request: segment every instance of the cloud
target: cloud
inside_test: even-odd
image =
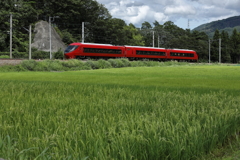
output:
[[[141,27],[141,24],[146,21],[152,24],[156,19],[161,25],[167,21],[171,21],[180,27],[184,28],[188,25],[182,23],[182,22],[186,21],[190,19],[195,22],[195,27],[204,23],[210,22],[213,20],[218,20],[227,18],[233,16],[240,15],[240,0],[227,0],[223,1],[215,0],[147,0],[149,1],[143,0],[96,0],[100,3],[104,4],[114,18],[119,18],[124,20],[127,24],[132,23],[137,27]],[[180,23],[179,19],[181,19],[181,23]]]
[[[183,6],[167,6],[165,9],[164,13],[167,15],[177,15],[175,14],[180,15],[192,15],[196,14],[195,8],[190,6],[185,6],[181,5]]]
[[[140,6],[141,6],[145,5],[141,2],[137,2],[133,1],[131,3],[127,4],[126,3],[126,7]]]

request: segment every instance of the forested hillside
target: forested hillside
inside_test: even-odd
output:
[[[209,36],[204,32],[195,30],[190,32],[189,28],[185,30],[176,26],[173,22],[168,21],[163,24],[159,24],[159,22],[143,22],[141,28],[137,28],[132,24],[127,24],[121,19],[113,18],[105,7],[94,0],[55,0],[51,1],[47,0],[8,0],[0,2],[1,9],[0,12],[0,57],[2,52],[9,52],[9,42],[10,14],[13,14],[13,49],[15,53],[22,52],[28,52],[28,44],[29,40],[28,32],[26,29],[31,23],[32,25],[41,20],[49,21],[51,19],[52,24],[59,33],[62,39],[65,44],[82,41],[82,22],[85,22],[85,42],[109,44],[121,45],[150,46],[165,48],[172,48],[189,49],[197,51],[200,61],[204,61],[207,62],[209,57]],[[222,55],[221,62],[240,62],[240,33],[236,30],[231,37],[226,31],[218,32],[213,36],[213,40],[211,44],[211,62],[218,62],[219,48],[217,40],[222,36]],[[153,40],[153,32],[154,34],[154,43]],[[60,18],[52,18],[57,16]]]
[[[236,17],[231,17],[226,19],[215,21],[205,24],[203,24],[199,26],[194,29],[195,30],[202,32],[204,32],[211,37],[213,37],[215,30],[218,29],[219,31],[223,31],[228,32],[228,33],[230,36],[235,28],[239,33],[240,31],[240,16],[234,16]]]

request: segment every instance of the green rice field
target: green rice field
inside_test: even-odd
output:
[[[199,159],[219,146],[224,145],[229,138],[234,138],[238,140],[240,128],[240,66],[195,65],[191,66],[178,66],[117,68],[81,71],[51,72],[0,72],[0,157],[9,160],[96,160],[155,160],[159,159],[176,160]]]

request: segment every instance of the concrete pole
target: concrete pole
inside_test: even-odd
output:
[[[12,14],[10,14],[10,59],[12,59]]]
[[[219,40],[219,63],[221,63],[221,37]]]
[[[211,55],[210,56],[211,48],[210,43],[211,43],[209,38],[209,64],[210,62],[210,57]]]
[[[31,32],[32,28],[31,30],[31,25],[29,25],[29,60],[31,60]]]
[[[52,58],[52,50],[51,52],[52,48],[51,45],[52,47],[51,41],[51,17],[49,17],[49,34],[50,48],[50,61]]]
[[[84,43],[84,22],[82,22],[82,43]]]
[[[154,30],[153,32],[153,48],[154,46]]]

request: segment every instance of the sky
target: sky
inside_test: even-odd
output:
[[[158,21],[161,25],[168,21],[172,21],[176,25],[181,28],[186,29],[193,29],[203,24],[208,23],[214,21],[225,19],[231,17],[240,15],[240,0],[95,0],[104,5],[109,11],[113,18],[118,18],[124,20],[127,24],[131,23],[140,28],[145,21],[148,22],[153,26],[153,22]]]

